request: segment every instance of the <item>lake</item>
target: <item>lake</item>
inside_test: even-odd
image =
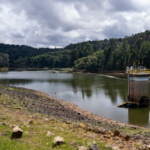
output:
[[[91,112],[100,116],[103,116],[119,122],[131,124],[148,127],[150,124],[149,116],[150,106],[145,108],[119,108],[114,106],[121,103],[127,100],[127,95],[128,91],[127,86],[127,79],[123,79],[111,76],[98,75],[88,74],[79,74],[57,73],[52,73],[52,71],[29,71],[23,72],[11,71],[9,72],[0,72],[0,84],[5,84],[37,90],[42,91],[47,93],[51,96],[62,100],[76,104],[80,107]]]

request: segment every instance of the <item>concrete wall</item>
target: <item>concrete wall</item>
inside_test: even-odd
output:
[[[149,98],[149,77],[130,77],[130,85],[129,83],[130,89],[130,100],[132,100],[138,102],[142,99],[140,98],[143,97],[143,96]]]

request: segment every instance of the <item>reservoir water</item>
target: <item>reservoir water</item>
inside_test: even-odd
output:
[[[107,76],[88,74],[79,74],[57,73],[52,73],[52,71],[29,71],[23,72],[12,71],[8,72],[0,72],[0,84],[5,84],[37,90],[42,91],[47,93],[51,96],[62,100],[76,104],[80,107],[91,112],[100,116],[103,116],[119,122],[131,124],[148,127],[150,126],[150,118],[149,120],[150,107],[140,108],[121,108],[115,107],[116,105],[126,101],[128,89],[127,88],[127,80],[111,76]]]

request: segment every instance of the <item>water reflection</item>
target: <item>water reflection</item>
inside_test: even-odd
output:
[[[11,79],[2,79],[4,80],[0,80],[0,84],[14,85],[19,85],[19,84],[23,85],[30,84],[34,81],[32,80],[23,79],[20,81],[21,80]]]
[[[70,102],[74,103],[87,110],[94,113],[102,116],[107,117],[120,122],[127,123],[144,126],[149,125],[149,113],[150,107],[139,109],[130,109],[118,108],[114,107],[114,106],[127,100],[127,80],[121,79],[117,79],[98,75],[84,74],[66,74],[64,73],[54,74],[48,71],[34,72],[14,72],[0,73],[0,84],[7,84],[22,87],[33,89],[45,92],[54,97]],[[57,94],[54,93],[57,92]]]
[[[84,99],[85,94],[89,99],[92,97],[92,93],[94,92],[94,93],[96,92],[98,96],[99,90],[104,90],[106,96],[107,95],[109,97],[112,102],[112,104],[116,104],[117,100],[118,95],[119,96],[124,100],[122,101],[126,101],[127,95],[127,81],[125,80],[121,80],[121,81],[117,79],[105,77],[103,77],[92,75],[74,74],[73,73],[73,77],[65,80],[59,79],[48,80],[49,83],[55,82],[53,83],[62,83],[71,86],[73,90],[74,88],[74,93],[76,93],[78,88],[81,92],[82,90],[82,98]]]
[[[150,107],[146,107],[146,108],[131,109],[128,109],[128,119],[130,120],[128,120],[130,124],[137,124],[138,121],[138,125],[139,125],[143,126],[141,125],[148,126],[149,122],[149,113]]]

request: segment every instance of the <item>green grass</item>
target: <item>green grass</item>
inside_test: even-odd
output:
[[[82,146],[89,147],[90,149],[91,144],[96,142],[97,145],[99,149],[107,149],[109,150],[111,148],[106,148],[106,144],[110,144],[107,140],[100,137],[104,135],[102,135],[95,133],[92,131],[87,131],[85,130],[80,126],[77,125],[83,122],[71,122],[71,124],[67,124],[60,118],[55,118],[55,117],[42,114],[34,113],[29,112],[27,109],[22,106],[19,105],[19,98],[20,97],[8,95],[10,94],[1,93],[0,98],[0,103],[5,105],[7,107],[0,105],[0,150],[31,150],[47,150],[51,149],[58,150],[58,149],[65,150],[74,150],[78,149],[78,146]],[[16,124],[20,125],[20,127],[24,132],[22,138],[17,140],[13,139],[12,141],[11,136],[13,125],[17,125]],[[130,129],[129,127],[125,127],[122,132],[126,132],[126,134],[131,135],[140,131],[142,132],[139,134],[144,134],[145,131],[149,131],[149,129],[140,129],[142,128]],[[55,147],[53,147],[53,141],[56,136],[59,136],[65,139],[65,144]],[[48,131],[54,133],[54,136],[47,137],[46,135]],[[20,89],[21,92],[32,92],[32,89],[31,91],[26,89]],[[71,146],[69,142],[76,141],[76,146]],[[94,139],[93,139],[87,135],[89,135],[90,132],[93,136],[94,134]],[[49,121],[45,121],[45,118],[50,118],[53,120]],[[103,123],[100,125],[103,127],[107,127],[107,125]],[[114,127],[113,131],[115,131],[117,127],[119,130],[119,125]],[[7,89],[10,90],[17,90],[12,87],[11,88],[13,89]],[[41,95],[42,99],[45,99],[45,97]],[[92,123],[88,125],[93,127]],[[116,141],[112,141],[114,145],[114,143]],[[32,121],[31,125],[29,122]],[[22,108],[20,109],[15,109],[17,108]],[[74,129],[74,132],[71,131]],[[76,127],[72,128],[72,126]],[[139,145],[135,146],[138,147]],[[8,105],[9,108],[7,108]]]
[[[11,108],[4,108],[0,104],[0,109],[3,116],[3,121],[0,117],[0,122],[2,122],[6,124],[7,125],[0,125],[0,150],[31,150],[46,150],[50,149],[57,150],[59,149],[64,150],[74,150],[78,148],[78,146],[83,146],[90,147],[89,143],[93,144],[93,140],[96,141],[97,144],[100,149],[106,149],[105,147],[105,143],[100,141],[99,140],[97,135],[94,140],[92,139],[87,136],[87,131],[81,128],[74,128],[75,132],[72,132],[71,124],[67,124],[63,122],[59,119],[54,118],[55,121],[50,121],[46,122],[45,123],[44,118],[48,116],[44,115],[38,114],[33,114],[24,110],[18,110]],[[18,139],[11,139],[11,135],[13,127],[13,125],[17,125],[15,124],[19,124],[21,129],[23,130],[23,134],[22,138]],[[60,136],[60,137],[64,138],[65,144],[63,144],[59,146],[53,147],[53,141],[56,136]],[[54,136],[47,137],[46,135],[48,131],[54,133]],[[69,142],[76,141],[76,146],[71,146]],[[28,116],[34,116],[32,115],[37,115],[37,119],[32,119]],[[32,124],[26,123],[30,121],[31,119],[33,123]]]
[[[63,73],[68,73],[72,71],[72,68],[59,68],[58,70],[62,72]]]

